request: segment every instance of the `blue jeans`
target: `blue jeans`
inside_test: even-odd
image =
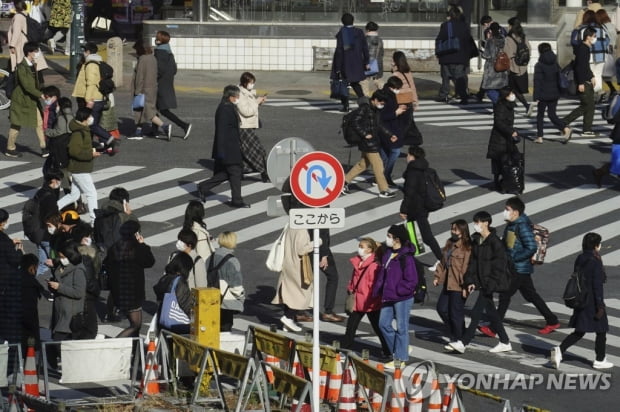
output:
[[[381,309],[380,313],[379,324],[380,329],[384,337],[388,347],[392,349],[394,358],[406,362],[409,358],[408,348],[409,344],[409,323],[410,313],[414,300],[412,297],[403,301],[386,303]],[[392,321],[396,319],[396,329],[393,328]]]
[[[494,105],[499,101],[499,90],[493,89],[490,89],[486,90],[487,97],[491,100]]]
[[[396,161],[400,155],[402,149],[398,148],[394,148],[386,150],[381,148],[379,152],[382,161],[384,166],[384,175],[389,183],[392,181],[391,175]]]
[[[45,260],[49,258],[50,250],[50,243],[47,241],[42,241],[37,247],[37,251],[39,262],[37,269],[36,276],[40,275],[46,272],[49,268],[45,264]]]

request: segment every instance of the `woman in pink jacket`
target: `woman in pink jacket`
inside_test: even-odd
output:
[[[370,238],[362,238],[359,243],[357,255],[350,259],[353,269],[352,277],[347,287],[348,294],[355,294],[355,305],[354,310],[349,316],[344,337],[341,343],[342,348],[349,349],[352,347],[358,326],[364,316],[367,315],[371,325],[377,337],[379,337],[382,349],[382,359],[391,358],[392,351],[388,346],[379,328],[379,317],[381,306],[381,296],[372,297],[372,292],[377,272],[381,269],[380,261],[375,254],[378,248],[377,242]]]

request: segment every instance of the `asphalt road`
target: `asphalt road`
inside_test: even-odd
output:
[[[618,181],[609,179],[600,191],[592,183],[591,170],[609,159],[610,141],[603,138],[585,141],[577,138],[567,146],[550,139],[540,146],[526,140],[526,214],[530,204],[534,222],[548,226],[552,232],[548,262],[536,269],[534,281],[541,295],[552,304],[565,328],[570,314],[561,304],[561,295],[584,234],[596,230],[603,234],[603,256],[615,265],[607,267],[608,282],[605,286],[611,325],[607,346],[610,359],[620,366],[620,324],[619,237]],[[219,89],[221,85],[211,84],[207,73],[204,79],[210,90],[180,93],[178,115],[194,125],[190,138],[182,141],[180,129],[174,130],[172,142],[157,139],[123,140],[118,156],[97,158],[95,169],[101,174],[96,185],[101,198],[117,185],[129,187],[135,212],[142,222],[142,231],[148,243],[152,244],[157,261],[153,269],[148,271],[146,312],[153,313],[155,306],[152,286],[162,274],[169,253],[173,251],[185,203],[194,197],[194,183],[210,176],[213,117],[220,96],[209,91]],[[546,366],[548,350],[570,332],[568,328],[541,338],[535,331],[545,322],[519,295],[514,297],[507,319],[514,351],[506,354],[490,355],[485,351],[496,342],[490,338],[477,337],[473,348],[460,356],[443,353],[443,329],[434,310],[438,290],[431,287],[430,298],[423,306],[415,306],[412,313],[412,360],[430,359],[435,361],[441,373],[454,374],[476,373],[509,374],[511,384],[482,389],[509,399],[513,406],[528,404],[556,411],[612,410],[620,399],[616,382],[611,376],[609,388],[599,385],[592,390],[578,390],[567,384],[559,391],[548,385],[549,377],[596,373],[590,363],[594,356],[592,339],[582,341],[567,359],[560,374]],[[489,191],[490,163],[485,157],[491,116],[489,105],[472,105],[462,108],[424,101],[418,114],[418,125],[424,136],[426,156],[448,187],[449,198],[445,208],[431,216],[432,227],[441,245],[445,242],[451,221],[460,217],[470,221],[474,212],[483,209],[498,217],[506,197]],[[268,325],[276,322],[282,313],[271,303],[278,275],[265,269],[266,248],[277,236],[284,218],[271,220],[264,212],[266,196],[280,193],[254,175],[244,180],[244,199],[253,205],[251,209],[235,210],[223,204],[230,197],[227,183],[217,188],[218,195],[207,199],[207,223],[213,235],[225,230],[238,231],[240,243],[236,253],[241,262],[248,297],[245,310],[237,327],[244,328],[247,323]],[[261,111],[263,127],[258,133],[267,150],[284,137],[300,137],[311,143],[315,149],[331,153],[347,165],[350,152],[339,134],[340,114],[331,111],[326,98],[280,93],[274,90]],[[333,231],[332,242],[340,275],[336,312],[343,312],[346,283],[350,275],[348,260],[356,251],[356,239],[368,234],[382,240],[389,225],[398,222],[398,206],[403,194],[394,199],[378,199],[376,187],[363,182],[356,185],[362,190],[337,200],[345,207],[349,224],[345,229]],[[40,184],[36,174],[23,174],[37,169],[42,162],[36,152],[36,139],[32,131],[24,131],[18,141],[20,150],[33,150],[17,161],[8,158],[0,160],[2,181],[0,203],[12,214],[21,211],[22,202],[7,200],[8,196],[30,190]],[[125,90],[116,93],[122,133],[130,134],[129,106],[130,96]],[[321,323],[321,340],[328,343],[344,334],[344,325]],[[466,394],[464,399],[471,410],[490,410],[501,407]],[[369,324],[362,324],[356,351],[369,346],[362,341],[374,342]],[[541,375],[542,384],[518,385],[520,377]],[[524,129],[529,120],[517,115],[525,136],[535,136],[535,129]],[[399,178],[405,167],[405,158],[400,158],[393,175]],[[1,138],[3,148],[8,122],[2,121]],[[10,234],[19,232],[21,224],[12,220]],[[609,129],[598,119],[596,125],[602,132]],[[428,254],[420,258],[428,264],[435,260]],[[359,153],[353,149],[351,160],[356,162]],[[557,138],[557,132],[548,131],[549,139]],[[609,373],[619,373],[616,366]],[[42,306],[43,318],[48,309]]]

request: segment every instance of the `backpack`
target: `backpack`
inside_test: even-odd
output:
[[[586,306],[589,296],[589,290],[586,284],[586,277],[581,268],[577,268],[571,275],[568,281],[567,281],[563,295],[563,299],[566,306],[573,309],[582,309]]]
[[[116,210],[95,209],[95,219],[93,227],[93,239],[96,245],[103,250],[107,250],[120,239],[120,234],[121,220],[119,214]]]
[[[26,21],[27,29],[26,33],[22,32],[26,37],[28,42],[32,42],[39,43],[43,42],[44,38],[44,30],[40,23],[28,15],[23,13],[20,13],[25,17]]]
[[[435,211],[442,208],[447,198],[443,184],[439,178],[435,169],[429,168],[424,171],[424,175],[426,190],[426,195],[424,201],[424,206],[427,211]]]
[[[572,30],[570,39],[570,43],[573,48],[575,48],[579,46],[583,41],[583,34],[584,30],[589,26],[586,25],[580,25],[580,26]]]
[[[510,69],[510,59],[506,53],[502,50],[500,50],[497,54],[494,63],[494,70],[497,72],[504,72]]]
[[[415,288],[413,293],[414,303],[420,303],[420,305],[423,305],[427,297],[427,286],[424,269],[424,265],[416,259],[412,253],[406,253],[399,257],[399,262],[401,267],[401,271],[404,272],[405,268],[405,264],[406,256],[410,256],[413,258],[416,269],[418,276],[418,282]]]
[[[217,265],[214,265],[214,261],[215,253],[209,259],[209,263],[207,267],[207,287],[215,288],[220,289],[220,282],[219,271],[224,264],[230,259],[235,256],[231,254],[225,255],[218,263]],[[227,291],[221,294],[221,301],[223,298]]]
[[[570,61],[564,68],[562,68],[559,74],[559,80],[561,91],[565,92],[569,96],[573,96],[577,94],[577,87],[574,76],[574,60]],[[566,88],[562,87],[562,83],[566,85]]]
[[[358,145],[361,141],[361,136],[357,133],[353,127],[354,118],[358,114],[360,109],[358,108],[344,115],[342,119],[341,127],[341,131],[343,135],[345,142],[349,145]]]
[[[615,94],[608,105],[605,106],[602,111],[602,118],[610,124],[616,124],[614,119],[620,110],[620,95]]]
[[[98,86],[98,90],[102,95],[106,96],[114,91],[116,87],[113,80],[114,70],[109,64],[103,61],[97,62],[91,61],[86,64],[94,63],[98,64],[99,70],[100,80]]]
[[[511,37],[517,46],[514,58],[515,63],[519,66],[525,66],[529,63],[530,57],[530,50],[524,37],[520,42]]]
[[[36,195],[32,198],[27,200],[24,205],[22,211],[22,224],[24,233],[29,240],[38,245],[42,242],[44,234],[41,227],[40,208],[39,200]]]
[[[537,264],[540,265],[544,263],[545,257],[550,235],[550,231],[546,228],[542,226],[537,224],[533,224],[532,229],[537,245],[537,250],[533,257],[533,264]]]
[[[611,41],[607,32],[603,27],[598,26],[594,26],[596,33],[597,38],[596,42],[592,45],[591,50],[592,61],[595,63],[603,63],[605,60],[605,54],[610,53],[610,45]]]

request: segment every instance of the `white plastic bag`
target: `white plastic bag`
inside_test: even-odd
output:
[[[279,272],[282,270],[284,259],[285,238],[289,226],[287,222],[283,230],[270,249],[266,262],[266,266],[270,271]]]

